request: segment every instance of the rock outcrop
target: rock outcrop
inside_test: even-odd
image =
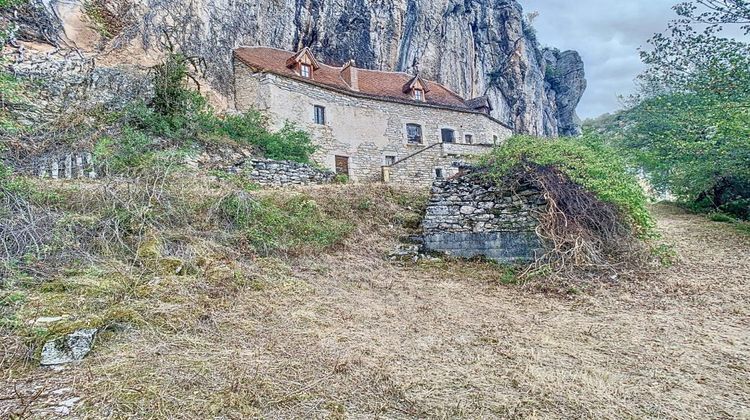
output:
[[[581,133],[581,122],[576,113],[576,108],[587,86],[583,62],[579,54],[575,51],[567,51],[563,52],[553,49],[545,49],[543,53],[545,68],[545,78],[548,85],[547,90],[550,96],[548,100],[556,105],[557,113],[556,118],[559,135],[577,135]]]
[[[576,52],[543,52],[538,46],[533,28],[526,23],[520,4],[514,0],[393,0],[379,1],[265,0],[242,2],[227,0],[98,0],[89,2],[53,0],[30,0],[30,4],[15,11],[5,12],[5,19],[17,22],[15,36],[18,42],[42,42],[66,48],[78,48],[97,60],[99,66],[132,65],[136,67],[155,63],[164,51],[165,43],[173,43],[185,53],[206,59],[206,86],[216,93],[215,103],[231,106],[233,80],[231,63],[232,51],[239,45],[263,45],[292,50],[307,45],[325,62],[340,64],[353,58],[360,67],[417,73],[441,82],[465,97],[488,96],[494,109],[493,116],[515,127],[517,132],[552,136],[577,133],[578,128],[575,108],[585,87],[582,61]]]

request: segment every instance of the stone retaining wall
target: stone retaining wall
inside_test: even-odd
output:
[[[532,260],[542,251],[543,243],[534,231],[539,224],[537,216],[544,209],[545,201],[538,190],[530,187],[519,187],[513,191],[505,186],[497,185],[484,179],[481,173],[475,172],[456,176],[452,179],[435,183],[422,225],[424,245],[427,250],[443,252],[454,256],[467,258],[483,256],[502,262],[525,261]]]
[[[235,171],[243,174],[252,181],[265,186],[296,186],[320,184],[327,184],[333,182],[335,176],[334,172],[319,169],[312,166],[295,162],[285,161],[279,161],[263,159],[250,159],[242,163],[236,167]]]
[[[93,161],[92,154],[88,152],[79,152],[77,153],[72,153],[56,156],[49,156],[40,162],[37,167],[37,175],[42,178],[62,179],[85,178],[95,178],[98,176],[96,168]]]

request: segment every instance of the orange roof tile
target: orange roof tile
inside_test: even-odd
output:
[[[304,78],[287,66],[287,61],[298,53],[265,47],[241,47],[235,50],[235,57],[253,69],[259,71],[263,71],[348,93],[366,96],[377,99],[394,101],[412,104],[445,107],[464,111],[477,112],[461,97],[439,83],[419,78],[426,86],[425,102],[421,102],[414,100],[411,94],[403,92],[403,87],[415,79],[415,76],[400,72],[391,72],[362,69],[357,68],[359,91],[352,90],[340,75],[344,67],[336,67],[320,63],[320,68],[314,71],[312,79]]]

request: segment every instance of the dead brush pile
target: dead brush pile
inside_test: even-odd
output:
[[[540,223],[536,233],[547,243],[547,251],[526,271],[526,275],[542,274],[546,280],[615,277],[633,271],[633,267],[641,264],[648,255],[642,239],[652,234],[653,221],[646,207],[646,197],[636,180],[616,152],[606,147],[601,139],[588,137],[577,139],[541,139],[517,135],[486,158],[483,164],[490,179],[513,188],[522,185],[530,185],[541,191],[547,203],[544,213],[538,216]]]
[[[539,215],[540,224],[536,233],[547,243],[547,252],[536,261],[532,267],[536,269],[547,267],[558,273],[572,268],[609,267],[627,261],[632,261],[641,254],[642,249],[626,219],[613,204],[604,202],[580,185],[573,182],[562,171],[551,165],[543,166],[525,160],[510,171],[505,180],[512,188],[519,185],[530,185],[541,191],[546,203],[545,211]]]

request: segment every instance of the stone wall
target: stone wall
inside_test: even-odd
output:
[[[541,251],[544,246],[535,231],[538,224],[538,215],[545,205],[545,201],[538,190],[530,187],[520,187],[512,190],[506,186],[498,185],[485,179],[480,172],[469,172],[433,185],[431,196],[422,225],[425,248],[430,251],[444,252],[453,256],[467,258],[483,256],[502,262],[524,261],[533,260]]]
[[[348,93],[334,91],[307,83],[271,74],[254,72],[244,64],[235,59],[235,98],[237,111],[244,111],[253,107],[269,115],[272,128],[280,129],[286,121],[290,121],[311,134],[313,141],[319,148],[313,157],[316,162],[330,170],[335,170],[335,155],[349,157],[350,178],[355,181],[382,181],[382,169],[388,157],[398,161],[432,145],[441,142],[440,132],[443,127],[455,130],[457,141],[462,142],[466,134],[473,135],[473,143],[490,145],[496,142],[500,143],[512,135],[512,130],[485,114],[474,112],[445,109],[425,104],[407,104],[367,98],[354,92]],[[423,142],[419,144],[408,144],[405,125],[410,123],[422,125]],[[314,124],[314,105],[324,106],[326,111],[326,121],[325,125]],[[423,168],[429,173],[433,172],[432,163]]]
[[[333,182],[335,175],[333,172],[319,169],[308,165],[295,162],[285,161],[279,161],[263,159],[250,159],[234,167],[233,172],[240,173],[252,181],[264,186],[278,186],[276,187],[311,185],[318,184],[327,184]]]
[[[79,152],[77,153],[69,153],[61,155],[51,155],[40,161],[37,165],[37,175],[42,178],[61,179],[86,178],[97,178],[98,174],[93,159],[92,154],[88,152]]]
[[[388,183],[422,188],[431,186],[433,182],[452,177],[458,173],[457,163],[463,162],[467,158],[481,155],[490,151],[489,145],[475,145],[440,143],[435,143],[383,169],[384,173],[384,180]]]

